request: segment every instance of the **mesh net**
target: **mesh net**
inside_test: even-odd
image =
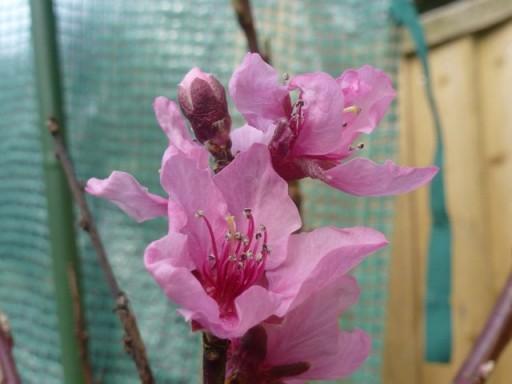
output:
[[[153,192],[161,192],[157,172],[166,142],[154,119],[151,104],[156,95],[175,97],[176,86],[191,66],[198,66],[217,75],[225,83],[245,52],[245,39],[239,31],[229,3],[212,0],[155,0],[148,2],[131,2],[92,0],[55,0],[54,4],[57,16],[69,144],[79,178],[105,177],[116,168],[132,173]],[[15,354],[24,383],[63,383],[47,228],[47,212],[44,193],[30,35],[30,10],[27,0],[3,0],[0,4],[0,66],[4,75],[0,77],[0,152],[0,308],[10,318],[16,342]],[[289,1],[263,0],[254,2],[256,20],[261,39],[270,42],[274,66],[289,74],[320,69],[338,75],[344,68],[370,63],[395,75],[397,68],[397,53],[394,33],[388,14],[390,0],[363,2],[356,0]],[[117,277],[133,304],[158,383],[186,383],[198,381],[200,357],[199,340],[187,327],[143,268],[141,255],[146,244],[162,236],[166,230],[165,221],[158,220],[140,225],[133,222],[112,205],[98,199],[89,199]],[[123,353],[120,329],[105,282],[87,238],[79,235],[84,297],[90,342],[90,353],[96,378],[103,383],[137,383],[132,361]],[[372,333],[374,352],[363,368],[349,380],[354,383],[379,383],[387,283],[388,249],[367,260],[356,272],[362,287],[362,300],[343,320],[345,327],[358,326]],[[302,182],[305,222],[308,227],[330,224],[341,225],[370,224],[388,234],[391,229],[392,205],[389,199],[358,199],[344,196],[313,181]],[[396,116],[394,108],[375,133],[365,141],[367,154],[375,160],[393,157],[396,143]]]

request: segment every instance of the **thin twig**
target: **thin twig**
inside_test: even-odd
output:
[[[249,0],[232,0],[232,5],[237,17],[240,26],[245,35],[247,42],[248,48],[250,52],[261,53],[259,47],[257,34],[254,21],[252,14],[251,4]],[[265,61],[267,61],[265,57]]]
[[[75,331],[79,346],[80,360],[82,364],[82,370],[86,384],[93,384],[94,382],[93,373],[89,358],[88,349],[88,337],[86,329],[86,326],[82,304],[76,269],[70,264],[68,267],[68,277],[73,303],[73,312],[75,323]]]
[[[146,353],[145,347],[138,328],[135,316],[130,308],[129,301],[126,295],[120,288],[114,274],[96,226],[86,201],[82,187],[76,177],[73,167],[62,138],[58,122],[54,119],[49,119],[48,124],[48,128],[53,138],[55,153],[60,162],[66,176],[72,194],[79,208],[81,216],[80,225],[89,235],[92,244],[97,254],[99,263],[105,275],[111,294],[114,299],[116,304],[115,311],[120,319],[124,329],[124,343],[126,352],[131,355],[136,365],[141,382],[145,384],[155,383]]]
[[[512,273],[511,273],[497,302],[485,326],[477,340],[471,352],[464,362],[455,379],[453,384],[480,384],[485,383],[492,372],[501,354],[512,338]]]
[[[0,314],[0,384],[20,384],[21,382],[12,353],[13,344],[14,345],[7,318],[1,311]]]

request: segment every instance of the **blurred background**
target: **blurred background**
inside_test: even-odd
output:
[[[450,311],[452,315],[451,361],[433,362],[425,356],[425,298],[427,294],[427,252],[431,225],[428,187],[399,198],[354,198],[340,194],[312,180],[301,182],[303,216],[307,229],[323,225],[370,225],[384,232],[392,241],[391,246],[368,259],[355,273],[362,286],[362,299],[341,321],[344,327],[361,327],[373,336],[373,353],[362,369],[344,383],[378,384],[448,383],[475,341],[509,273],[512,253],[512,160],[509,155],[512,144],[512,111],[509,94],[512,84],[512,2],[505,0],[417,1],[429,49],[434,91],[443,124],[446,202],[452,228]],[[197,66],[216,75],[225,85],[246,51],[246,41],[238,25],[229,0],[153,0],[147,1],[53,0],[59,55],[57,59],[68,145],[79,179],[108,176],[113,169],[130,172],[153,192],[161,192],[157,171],[167,141],[155,122],[151,101],[160,94],[174,99],[177,85],[190,67]],[[72,315],[62,310],[61,276],[56,275],[51,253],[60,237],[49,233],[49,224],[73,207],[71,200],[63,200],[60,207],[48,209],[53,187],[44,170],[53,160],[46,145],[44,119],[38,110],[40,70],[35,63],[34,45],[45,48],[44,40],[30,32],[34,15],[30,5],[40,0],[0,0],[0,310],[8,317],[15,342],[14,355],[23,383],[78,383],[64,374],[62,349],[67,340],[58,323]],[[270,48],[273,64],[280,72],[292,74],[320,70],[336,76],[347,68],[368,64],[381,68],[392,76],[400,96],[378,128],[365,142],[365,155],[379,162],[391,158],[405,165],[423,166],[433,164],[436,141],[431,111],[425,95],[426,80],[408,32],[392,17],[391,8],[403,2],[392,0],[295,0],[254,0],[253,11],[260,42]],[[200,336],[192,333],[144,269],[142,259],[144,247],[167,231],[164,219],[137,225],[111,204],[98,199],[89,199],[117,278],[131,300],[158,383],[197,383],[200,369]],[[75,238],[91,360],[98,383],[138,383],[132,360],[123,352],[122,333],[107,286],[88,238],[75,226]],[[490,384],[509,384],[512,379],[512,348],[507,349]],[[235,126],[242,120],[235,116]]]

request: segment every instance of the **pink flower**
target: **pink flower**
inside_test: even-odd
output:
[[[436,167],[417,168],[399,167],[389,160],[380,165],[361,157],[352,158],[358,148],[352,146],[360,135],[371,133],[385,113],[395,95],[390,78],[383,72],[369,66],[348,70],[336,79],[323,72],[308,73],[292,77],[287,85],[279,83],[277,72],[257,55],[249,53],[234,73],[229,84],[230,93],[236,106],[245,118],[248,124],[232,132],[233,152],[244,151],[255,141],[269,146],[276,171],[286,180],[299,179],[307,176],[317,178],[338,189],[354,195],[371,196],[390,195],[408,192],[430,181],[437,171]],[[290,93],[298,91],[298,99],[292,105]]]
[[[311,295],[307,300],[286,315],[280,323],[268,323],[252,328],[240,339],[233,340],[230,346],[228,362],[228,383],[239,382],[250,384],[295,383],[303,383],[310,380],[331,380],[343,378],[354,372],[365,360],[370,353],[371,343],[369,336],[364,331],[341,332],[338,326],[339,316],[358,299],[359,289],[354,278],[345,276]]]
[[[273,315],[282,316],[305,301],[312,293],[343,276],[367,255],[387,244],[383,234],[368,228],[322,228],[309,233],[292,235],[301,225],[299,214],[287,191],[287,183],[273,170],[269,153],[265,146],[256,144],[240,155],[217,175],[203,167],[184,153],[178,153],[162,165],[161,182],[169,197],[169,204],[172,208],[167,235],[149,245],[144,254],[145,265],[169,298],[179,305],[179,312],[197,329],[206,329],[221,338],[241,337],[248,330]]]
[[[87,183],[85,189],[89,194],[109,200],[138,222],[142,222],[160,216],[167,216],[168,210],[168,199],[148,192],[147,188],[142,186],[133,176],[125,172],[115,171],[106,179],[90,178]],[[157,119],[162,129],[169,139],[169,145],[163,157],[163,164],[177,154],[183,154],[194,160],[198,166],[204,168],[208,168],[208,153],[205,148],[192,140],[176,103],[164,97],[157,97],[154,102],[154,108]]]

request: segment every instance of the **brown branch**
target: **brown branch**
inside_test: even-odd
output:
[[[464,362],[455,379],[453,384],[480,384],[485,383],[492,372],[501,354],[512,338],[512,273],[511,273],[497,302],[485,326],[477,340],[471,352]]]
[[[12,349],[14,344],[7,319],[7,317],[0,311],[0,384],[20,384],[21,382],[12,353]]]
[[[254,21],[252,14],[251,5],[249,0],[232,0],[232,5],[237,17],[238,22],[241,28],[245,35],[247,41],[247,45],[250,52],[261,53],[259,47],[258,41],[257,34]]]
[[[126,352],[131,355],[135,363],[141,382],[145,384],[155,383],[146,353],[145,347],[138,328],[135,316],[130,308],[129,301],[126,295],[120,288],[114,274],[102,242],[91,213],[88,207],[82,187],[76,177],[73,166],[66,149],[58,123],[55,119],[49,119],[48,124],[48,128],[53,138],[55,153],[63,169],[73,196],[79,208],[81,216],[80,225],[84,231],[88,233],[92,244],[97,254],[99,263],[105,275],[112,296],[116,304],[115,310],[124,328],[124,343]]]
[[[205,332],[203,334],[203,384],[224,384],[225,380],[227,356],[227,352],[229,345],[229,340],[220,339],[209,333]]]
[[[76,270],[71,263],[68,267],[68,277],[73,303],[73,312],[75,323],[75,331],[79,346],[80,361],[81,361],[84,378],[86,384],[93,384],[94,382],[93,374],[88,353],[88,337],[86,329],[86,324],[82,307],[82,303],[80,295],[80,289]]]

